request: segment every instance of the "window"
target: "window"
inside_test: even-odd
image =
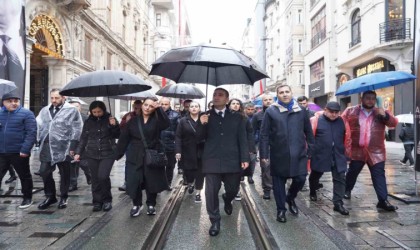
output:
[[[387,11],[386,15],[387,21],[389,21],[395,19],[401,19],[405,18],[404,16],[405,10],[404,12],[405,2],[404,0],[387,0],[386,7],[386,11]]]
[[[298,12],[297,19],[297,23],[300,24],[302,23],[302,10],[299,9]]]
[[[112,0],[106,0],[106,21],[109,27],[110,25],[111,27],[111,21],[112,17],[111,12],[112,14]]]
[[[299,39],[298,42],[298,54],[302,54],[303,52],[302,43],[302,39]]]
[[[357,44],[361,42],[360,31],[360,25],[361,21],[360,14],[360,10],[358,9],[353,13],[351,21],[351,40],[350,47],[352,47]]]
[[[298,73],[298,79],[299,77],[298,82],[300,86],[304,85],[303,80],[303,70],[299,70]]]
[[[324,59],[322,58],[323,59],[319,60],[311,65],[310,66],[310,82],[311,84],[319,81],[323,79],[324,79]]]
[[[86,60],[88,62],[92,63],[92,46],[93,40],[90,36],[86,35],[85,34],[84,53],[84,60]]]
[[[311,48],[313,48],[322,42],[326,37],[326,16],[325,5],[311,20],[311,29],[312,33],[311,44]]]
[[[122,38],[125,42],[126,36],[126,31],[127,21],[127,17],[124,13],[123,15],[123,19],[122,30]]]
[[[106,61],[107,65],[107,70],[111,70],[112,68],[112,52],[108,51],[107,54],[107,63]]]
[[[156,26],[159,27],[161,26],[161,13],[156,13]]]

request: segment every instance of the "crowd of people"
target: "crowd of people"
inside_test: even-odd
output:
[[[43,210],[58,202],[58,210],[68,206],[68,193],[77,189],[77,181],[80,167],[84,170],[88,184],[91,184],[93,212],[112,210],[112,199],[110,174],[115,161],[125,156],[125,182],[119,189],[126,192],[132,200],[131,217],[139,216],[143,207],[143,190],[146,195],[147,215],[156,215],[157,196],[161,191],[171,191],[175,166],[178,165],[178,173],[183,175],[184,183],[196,203],[201,203],[204,194],[211,226],[208,233],[215,237],[220,231],[219,193],[223,182],[224,188],[222,196],[225,214],[231,215],[233,211],[233,200],[241,200],[240,182],[246,180],[250,185],[254,184],[254,172],[257,161],[261,169],[262,197],[266,200],[271,200],[272,190],[277,209],[276,220],[285,224],[287,209],[294,217],[300,213],[295,199],[304,186],[309,172],[309,199],[317,202],[317,191],[322,185],[319,180],[325,172],[332,172],[334,211],[349,216],[349,211],[345,208],[343,199],[351,199],[351,194],[361,170],[367,164],[378,199],[377,207],[386,211],[396,211],[397,207],[389,203],[385,172],[386,155],[384,142],[385,127],[395,127],[399,121],[384,109],[376,107],[376,94],[373,90],[364,92],[361,97],[361,104],[348,108],[340,115],[340,105],[333,101],[327,103],[324,110],[316,113],[308,109],[308,97],[294,97],[289,85],[281,85],[276,88],[277,99],[268,93],[262,96],[263,109],[257,113],[252,103],[244,104],[240,99],[231,98],[228,91],[219,87],[214,90],[212,101],[204,113],[199,103],[191,100],[185,100],[182,107],[171,108],[172,99],[164,97],[159,100],[148,98],[132,103],[133,110],[122,117],[121,123],[107,111],[106,105],[101,101],[93,101],[89,106],[89,116],[82,114],[78,99],[66,99],[58,89],[51,89],[50,94],[51,103],[42,109],[36,118],[31,111],[21,106],[19,97],[12,92],[3,96],[0,114],[0,174],[2,179],[9,170],[15,169],[22,184],[23,200],[19,207],[25,209],[33,204],[32,193],[33,183],[29,163],[32,147],[37,141],[40,145],[40,166],[39,173],[43,180],[45,199],[37,207]],[[165,154],[167,161],[162,168],[150,168],[145,162],[146,154],[151,148]],[[413,132],[405,128],[400,136],[408,152],[402,162],[413,161],[411,156]],[[53,173],[57,167],[59,171],[60,191],[58,200]],[[287,179],[291,179],[290,186],[286,188]]]

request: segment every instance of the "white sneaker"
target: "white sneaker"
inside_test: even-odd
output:
[[[399,163],[402,165],[406,166],[406,163],[402,162],[404,161],[399,160]]]
[[[236,195],[234,199],[237,201],[241,201],[242,199],[241,192],[239,191],[237,195]]]
[[[135,206],[131,209],[130,214],[131,217],[135,217],[139,216],[142,209],[143,209],[143,205],[141,206]]]
[[[29,207],[33,204],[32,199],[24,198],[24,199],[19,207],[20,209],[24,209]]]

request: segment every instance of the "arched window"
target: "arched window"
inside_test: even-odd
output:
[[[353,14],[351,20],[351,40],[350,47],[352,47],[357,44],[361,42],[361,36],[360,32],[361,28],[360,29],[361,22],[360,13],[360,9],[357,9]]]

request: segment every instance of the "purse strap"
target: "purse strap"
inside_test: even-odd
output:
[[[195,134],[196,132],[196,131],[194,127],[192,125],[190,121],[190,120],[187,119],[187,121],[191,127],[194,132]]]
[[[147,149],[148,148],[147,144],[143,131],[141,124],[141,120],[140,117],[137,117],[139,130],[141,135],[142,139],[145,149]]]

